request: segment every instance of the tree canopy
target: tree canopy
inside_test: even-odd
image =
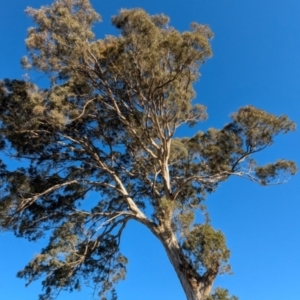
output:
[[[28,8],[27,12],[37,25],[29,29],[26,41],[28,56],[21,60],[25,69],[46,73],[49,79],[49,88],[40,88],[29,80],[3,80],[0,84],[0,120],[1,150],[13,158],[26,159],[27,165],[10,171],[2,161],[0,168],[2,184],[0,207],[0,226],[2,230],[11,230],[19,237],[35,240],[50,232],[49,244],[17,275],[29,283],[41,277],[44,291],[40,300],[52,299],[62,289],[76,290],[91,280],[104,300],[112,290],[111,298],[116,299],[115,283],[125,278],[127,259],[119,250],[121,236],[128,221],[134,220],[146,226],[162,243],[189,300],[236,300],[224,290],[211,291],[213,283],[219,273],[230,272],[229,253],[223,233],[213,228],[204,202],[207,194],[215,191],[219,184],[232,176],[239,176],[263,185],[270,185],[284,182],[297,171],[295,163],[284,159],[260,166],[252,155],[272,145],[277,135],[295,130],[295,124],[286,116],[275,116],[252,106],[243,107],[231,115],[231,121],[221,129],[210,128],[206,133],[201,131],[190,137],[178,137],[175,131],[182,126],[194,126],[207,118],[206,108],[195,100],[194,83],[199,79],[199,67],[212,55],[210,43],[213,34],[207,26],[192,23],[189,31],[180,32],[169,25],[169,18],[163,14],[151,16],[141,9],[122,10],[112,18],[112,23],[120,32],[119,36],[107,36],[103,39],[96,39],[92,31],[93,24],[101,19],[87,0],[61,0],[39,9]],[[195,214],[201,210],[206,218],[198,220]],[[89,193],[97,195],[87,201]]]

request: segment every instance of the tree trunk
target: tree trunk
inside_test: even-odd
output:
[[[205,300],[207,296],[209,296],[213,282],[217,274],[210,276],[209,277],[207,273],[202,276],[199,274],[197,272],[184,256],[183,252],[178,243],[176,236],[172,232],[168,231],[168,234],[164,233],[159,235],[158,237],[164,246],[167,253],[169,259],[174,268],[183,288],[187,298],[187,300]]]

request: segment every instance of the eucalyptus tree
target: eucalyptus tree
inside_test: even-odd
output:
[[[149,15],[143,9],[122,10],[112,18],[112,23],[120,32],[119,36],[107,36],[103,39],[96,39],[92,31],[93,24],[101,19],[87,0],[61,0],[39,9],[28,8],[27,12],[33,19],[36,25],[28,30],[26,42],[29,56],[22,59],[24,68],[46,74],[49,79],[49,88],[40,88],[29,80],[2,80],[0,88],[1,150],[13,157],[27,160],[25,166],[12,170],[0,163],[2,186],[0,206],[0,222],[2,230],[11,230],[19,237],[36,240],[50,233],[49,243],[18,275],[29,283],[41,277],[44,292],[39,299],[52,299],[59,290],[77,290],[86,282],[93,282],[103,300],[111,290],[111,298],[116,298],[114,284],[125,277],[127,259],[119,252],[120,240],[127,223],[134,220],[147,227],[162,244],[186,295],[189,300],[217,299],[221,300],[236,299],[220,288],[211,293],[212,286],[218,274],[230,271],[229,260],[230,252],[227,248],[224,235],[212,227],[204,203],[205,197],[231,176],[239,176],[264,185],[285,181],[288,175],[297,172],[294,162],[282,159],[260,167],[251,156],[271,145],[275,136],[295,129],[295,124],[285,116],[278,117],[251,106],[243,107],[231,115],[232,121],[221,129],[210,129],[206,132],[201,131],[190,137],[177,137],[176,130],[182,126],[193,126],[206,119],[206,107],[193,102],[195,94],[193,85],[199,77],[199,67],[211,56],[210,39],[214,36],[207,26],[192,23],[190,31],[180,32],[169,25],[169,18],[164,15]],[[194,217],[201,210],[205,217],[201,222]]]

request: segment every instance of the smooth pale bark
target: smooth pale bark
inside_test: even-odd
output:
[[[210,282],[206,277],[200,276],[188,262],[184,256],[175,236],[171,236],[171,237],[163,241],[161,240],[167,253],[168,257],[174,268],[183,288],[185,293],[188,300],[204,300],[210,293],[213,282]]]
[[[203,275],[198,274],[197,272],[185,257],[183,252],[178,242],[176,237],[168,225],[164,224],[154,228],[153,224],[145,224],[155,235],[159,239],[163,245],[170,261],[173,266],[182,286],[186,296],[187,300],[205,300],[210,294],[212,286],[218,272],[207,272]]]

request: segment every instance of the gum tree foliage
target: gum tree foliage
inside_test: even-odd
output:
[[[86,283],[93,282],[102,299],[116,298],[114,284],[125,277],[127,260],[119,251],[120,239],[128,221],[134,220],[147,227],[161,242],[189,300],[234,300],[226,290],[218,289],[211,293],[212,284],[218,274],[231,271],[228,262],[230,254],[223,233],[212,228],[204,203],[206,194],[215,191],[219,183],[234,175],[265,185],[282,182],[296,172],[295,163],[283,159],[260,167],[251,156],[271,145],[275,136],[295,130],[295,124],[285,116],[275,116],[251,106],[243,107],[231,115],[231,122],[220,129],[211,128],[206,132],[200,131],[191,137],[178,138],[175,131],[181,126],[193,126],[207,118],[205,106],[191,102],[195,96],[193,85],[199,77],[199,67],[212,55],[209,41],[214,36],[207,26],[192,23],[190,31],[180,32],[168,25],[169,19],[164,15],[151,16],[141,9],[122,10],[112,18],[112,23],[120,32],[119,36],[107,36],[103,39],[96,39],[92,31],[93,24],[101,18],[92,8],[88,0],[61,0],[39,9],[28,8],[27,12],[37,25],[29,29],[26,41],[29,56],[22,59],[25,68],[46,74],[50,80],[49,88],[39,88],[29,80],[2,80],[0,87],[0,118],[1,150],[16,159],[27,159],[26,167],[9,170],[2,162],[0,167],[2,184],[0,207],[0,222],[2,230],[11,230],[18,236],[34,241],[50,233],[49,244],[17,275],[31,282],[42,277],[43,293],[40,300],[51,299],[61,290],[76,290]],[[201,210],[205,216],[203,223],[198,223],[194,215]],[[93,197],[86,197],[92,192]]]

